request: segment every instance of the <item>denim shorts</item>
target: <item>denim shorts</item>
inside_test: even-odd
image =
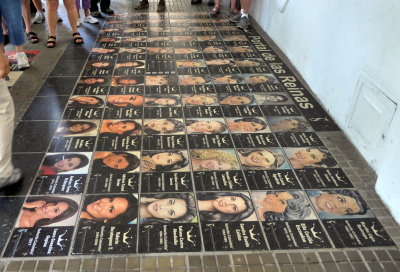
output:
[[[22,11],[21,0],[0,0],[0,23],[3,15],[5,20],[9,35],[10,43],[15,46],[19,46],[25,44],[25,32],[23,26],[22,15]],[[1,24],[0,25],[0,42],[3,43],[3,30]]]

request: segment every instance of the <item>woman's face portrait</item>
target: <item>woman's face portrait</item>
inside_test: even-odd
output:
[[[208,170],[231,170],[235,168],[232,165],[232,164],[220,161],[216,159],[209,159],[207,160],[198,160],[199,164],[196,168],[194,164],[194,168],[202,169],[203,170],[207,169]]]
[[[273,81],[272,78],[267,77],[262,75],[256,75],[258,76],[253,76],[249,77],[249,83],[256,84],[264,83],[268,82],[272,82]]]
[[[126,155],[124,154],[116,154],[112,153],[103,158],[103,163],[107,166],[114,169],[124,169],[128,167],[129,166],[129,162],[126,158]]]
[[[222,65],[228,65],[232,66],[232,60],[230,59],[215,59],[211,60],[207,60],[206,63],[206,64],[211,66],[213,65],[217,66]]]
[[[295,119],[289,118],[285,119],[280,119],[277,121],[270,124],[270,127],[275,131],[280,131],[284,132],[286,131],[290,131],[299,127],[299,121]]]
[[[169,41],[170,39],[170,37],[148,37],[147,40],[148,42],[163,41]]]
[[[237,84],[238,82],[239,81],[235,78],[228,75],[224,76],[221,76],[212,78],[217,82],[215,83],[228,84]]]
[[[275,163],[276,159],[272,153],[266,150],[262,151],[260,151],[252,152],[246,156],[240,155],[242,163],[247,166],[252,167],[261,167],[267,169],[272,168],[272,167]]]
[[[166,219],[172,219],[179,218],[185,215],[187,211],[187,205],[185,201],[185,200],[177,198],[168,198],[164,199],[160,199],[156,200],[149,204],[147,208],[150,213],[152,217]]]
[[[211,41],[216,39],[218,38],[214,35],[211,35],[207,36],[199,36],[197,37],[198,41]]]
[[[93,53],[97,53],[102,54],[111,53],[115,52],[115,49],[109,48],[93,48],[91,52]]]
[[[174,42],[187,41],[195,41],[196,39],[194,37],[190,36],[173,36],[173,40]]]
[[[165,166],[174,164],[183,160],[183,158],[181,154],[174,153],[170,153],[164,152],[166,153],[160,153],[156,154],[151,157],[153,162],[157,165],[160,165]]]
[[[185,104],[194,105],[198,106],[215,104],[217,100],[216,98],[199,94],[197,95],[193,95],[188,97],[184,97]]]
[[[122,134],[127,131],[134,130],[136,126],[137,125],[133,122],[129,122],[117,121],[118,122],[113,122],[107,125],[107,128],[113,133]]]
[[[116,38],[106,37],[102,37],[104,38],[100,38],[98,41],[103,43],[110,42],[116,42],[117,40]]]
[[[360,208],[355,199],[351,197],[338,194],[322,194],[316,198],[316,203],[319,209],[325,212],[343,215],[352,214],[360,212]]]
[[[67,158],[57,162],[54,164],[54,168],[58,171],[56,172],[64,172],[73,170],[77,168],[81,163],[81,159],[77,157],[73,157],[71,158]]]
[[[153,101],[155,104],[164,106],[171,105],[175,105],[177,103],[176,99],[166,97],[164,98],[157,98]]]
[[[265,98],[266,101],[273,102],[281,102],[285,100],[285,98],[283,96],[279,95],[267,95]]]
[[[102,67],[106,67],[110,66],[110,63],[106,62],[96,62],[91,64],[93,65],[91,66],[98,68]]]
[[[69,127],[68,130],[73,133],[80,133],[85,131],[89,129],[90,127],[90,125],[86,123],[78,123],[76,124],[75,124]]]
[[[147,47],[147,49],[146,49],[148,53],[153,54],[158,54],[156,53],[165,54],[171,54],[173,53],[173,49],[171,48],[154,47],[153,47]]]
[[[98,103],[98,100],[96,98],[87,96],[78,96],[76,97],[72,97],[71,100],[72,101],[76,102],[80,104],[87,105],[94,105]]]
[[[277,192],[275,193],[271,193],[267,194],[264,198],[260,200],[258,204],[261,206],[263,211],[267,211],[279,213],[283,213],[287,207],[288,205],[287,201],[290,199],[293,199],[293,197],[290,193],[286,192]]]
[[[229,128],[233,131],[246,132],[256,132],[260,130],[264,129],[264,126],[259,123],[253,122],[248,122],[240,121],[238,122],[229,122],[228,124]]]
[[[247,40],[246,36],[240,35],[228,35],[230,36],[225,36],[224,35],[223,40],[228,41],[247,41]]]
[[[143,28],[128,28],[124,30],[124,32],[129,33],[142,32],[146,30]]]
[[[143,105],[144,100],[142,96],[136,95],[109,95],[108,98],[108,102],[118,107],[127,107],[128,105],[135,106],[139,106]]]
[[[127,37],[123,39],[125,42],[140,42],[144,41],[144,38],[142,37]]]
[[[128,202],[125,198],[117,197],[113,198],[105,197],[107,198],[102,198],[94,202],[89,204],[86,208],[86,212],[91,216],[96,219],[104,219],[104,220],[116,218],[118,216],[122,214],[127,210],[128,206]]]
[[[225,49],[213,46],[209,46],[211,47],[207,47],[203,49],[203,53],[221,53],[225,52]]]
[[[311,166],[322,161],[322,160],[326,158],[326,154],[320,151],[319,149],[315,148],[305,148],[307,149],[302,149],[298,150],[291,155],[290,160],[292,161],[296,161],[304,165],[309,165]]]
[[[179,83],[182,85],[195,85],[208,83],[206,81],[203,77],[199,76],[181,76],[179,80]]]
[[[244,60],[235,60],[236,65],[242,67],[257,66],[261,66],[261,63],[259,62],[246,59]]]
[[[254,50],[249,46],[239,46],[235,47],[229,47],[229,50],[234,53],[245,53],[254,52]]]
[[[177,54],[185,54],[198,53],[199,51],[198,49],[192,48],[175,48],[174,50],[176,55]]]
[[[120,53],[126,52],[131,53],[142,53],[145,51],[141,48],[120,48]]]
[[[160,75],[156,75],[158,76],[146,76],[146,85],[168,85],[168,78],[167,80],[166,76]]]
[[[220,101],[220,104],[229,105],[246,105],[251,104],[251,99],[246,96],[235,95],[231,95],[226,97]]]
[[[214,200],[212,204],[215,209],[219,212],[229,214],[235,214],[240,213],[246,210],[247,207],[244,199],[240,197],[236,196],[221,196]]]
[[[106,81],[102,78],[86,78],[82,80],[81,79],[80,83],[91,84],[89,85],[99,83],[103,83]]]
[[[144,64],[142,63],[138,63],[140,62],[133,61],[133,62],[117,63],[117,66],[122,67],[136,67],[141,66]]]
[[[116,81],[117,85],[135,85],[139,82],[135,79],[123,78]]]
[[[175,124],[168,120],[162,119],[160,120],[155,120],[147,122],[145,126],[146,126],[154,130],[161,132],[170,132],[175,130]]]
[[[199,67],[203,66],[203,63],[201,61],[197,60],[184,60],[180,61],[176,61],[176,64],[178,68],[185,67]]]
[[[53,219],[62,214],[69,208],[69,204],[66,202],[59,202],[55,203],[47,203],[42,206],[35,209],[36,214],[40,216],[41,216],[42,219],[48,218],[46,219]]]
[[[221,123],[216,121],[198,121],[190,125],[191,129],[196,132],[205,133],[212,133],[216,131],[221,131],[222,127]]]

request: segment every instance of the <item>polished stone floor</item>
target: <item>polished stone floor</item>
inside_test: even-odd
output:
[[[167,1],[166,13],[155,13],[156,3],[152,0],[148,10],[138,12],[133,9],[137,1],[119,1],[111,3],[118,14],[104,19],[97,25],[84,24],[79,29],[85,39],[85,45],[75,46],[65,24],[60,24],[56,49],[44,48],[44,42],[26,48],[37,53],[30,68],[22,73],[11,89],[16,105],[16,127],[13,150],[14,164],[24,170],[24,179],[20,183],[0,191],[2,230],[0,237],[1,263],[6,271],[89,271],[93,270],[162,271],[312,271],[400,271],[399,227],[374,191],[375,175],[312,94],[306,84],[280,51],[255,23],[246,31],[239,30],[229,19],[228,11],[224,11],[216,17],[209,17],[206,3],[192,7],[187,0]],[[47,35],[40,24],[34,28],[42,39]]]

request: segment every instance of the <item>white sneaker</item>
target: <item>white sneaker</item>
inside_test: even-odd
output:
[[[15,168],[10,176],[6,178],[0,178],[0,188],[13,184],[17,182],[21,179],[22,175],[22,173],[21,169],[17,168]]]
[[[82,22],[80,18],[77,20],[77,27],[79,27],[80,26]]]
[[[33,21],[34,24],[39,24],[43,23],[43,22],[45,19],[43,12],[36,12],[36,14]]]
[[[19,69],[22,69],[30,67],[30,65],[27,57],[25,53],[23,52],[17,52],[16,54],[17,60],[17,64]]]
[[[90,15],[83,17],[83,22],[94,24],[98,23],[98,20]]]

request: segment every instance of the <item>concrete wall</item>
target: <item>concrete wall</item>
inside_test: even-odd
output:
[[[252,13],[253,17],[290,59],[338,124],[350,138],[378,174],[376,189],[381,197],[390,208],[397,221],[400,222],[400,113],[396,107],[400,97],[400,21],[398,17],[400,13],[400,2],[396,0],[377,1],[379,0],[350,1],[338,0],[253,0]],[[363,109],[363,104],[358,104],[358,114],[354,113],[360,89],[365,82],[374,90],[370,94],[373,112]],[[374,93],[383,98],[381,105],[374,106],[375,97]],[[393,112],[385,112],[389,103]],[[354,128],[354,123],[358,124],[358,130]]]

